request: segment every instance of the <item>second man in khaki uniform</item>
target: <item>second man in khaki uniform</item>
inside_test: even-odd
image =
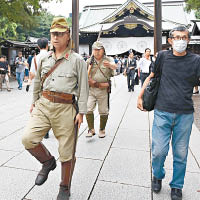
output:
[[[87,107],[88,109],[86,117],[89,129],[87,134],[86,137],[91,137],[95,135],[94,122],[94,114],[93,112],[96,106],[97,103],[98,105],[98,109],[100,116],[100,124],[99,137],[101,138],[105,137],[105,129],[108,117],[109,111],[109,94],[111,89],[110,78],[114,75],[114,71],[117,67],[112,58],[105,55],[105,50],[103,44],[99,41],[95,41],[92,47],[93,51],[93,55],[92,56],[87,62],[88,67],[89,87],[89,95]]]

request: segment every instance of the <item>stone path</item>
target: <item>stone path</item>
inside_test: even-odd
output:
[[[97,135],[90,139],[85,138],[87,130],[86,119],[80,129],[76,155],[77,161],[72,182],[71,200],[170,200],[170,193],[169,182],[172,176],[172,156],[171,150],[165,164],[166,173],[166,177],[163,181],[163,188],[160,194],[153,194],[151,190],[151,133],[148,128],[152,128],[153,112],[147,113],[139,111],[136,107],[137,96],[140,89],[138,85],[134,93],[127,93],[126,79],[121,75],[115,77],[116,87],[113,87],[111,98],[111,106],[109,120],[106,130],[107,136],[103,139],[99,139]],[[8,93],[5,88],[0,94],[0,172],[1,176],[0,181],[0,200],[55,200],[58,192],[58,187],[60,180],[60,164],[57,160],[58,167],[50,174],[48,180],[41,186],[35,186],[34,181],[37,173],[40,169],[40,165],[30,154],[25,151],[20,139],[24,128],[29,118],[29,110],[32,95],[31,91],[27,93],[24,86],[22,91],[17,90],[16,82],[11,82],[12,92]],[[187,170],[183,195],[183,200],[200,200],[200,194],[195,191],[200,188],[200,133],[194,124],[191,139]],[[44,141],[44,143],[53,155],[58,159],[57,143],[51,131],[50,138]],[[99,127],[99,117],[97,111],[95,114],[95,127],[97,131]]]

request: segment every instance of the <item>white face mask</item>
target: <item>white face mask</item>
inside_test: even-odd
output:
[[[185,40],[174,40],[173,42],[173,46],[172,44],[173,49],[179,53],[182,53],[186,50],[187,46],[187,41]]]

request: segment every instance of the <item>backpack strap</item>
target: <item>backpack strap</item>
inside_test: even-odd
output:
[[[165,59],[166,54],[168,51],[169,50],[164,50],[160,52],[160,56],[158,61],[157,64],[156,66],[155,64],[155,76],[161,77],[163,68],[163,64]]]

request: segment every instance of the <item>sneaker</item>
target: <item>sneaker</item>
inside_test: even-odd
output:
[[[95,130],[93,129],[89,129],[87,135],[86,133],[86,137],[91,137],[95,135]]]
[[[153,192],[158,193],[159,193],[162,187],[162,180],[160,180],[155,177],[153,177],[152,184],[152,188]]]
[[[6,89],[8,90],[6,91],[11,92],[11,89],[9,88]]]
[[[199,90],[194,92],[192,93],[194,94],[199,94]]]
[[[104,138],[105,136],[105,129],[103,130],[100,129],[99,132],[99,136],[98,134],[99,138]]]
[[[171,200],[182,200],[182,189],[175,188],[171,188]]]

